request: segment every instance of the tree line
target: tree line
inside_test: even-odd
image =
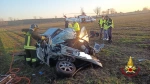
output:
[[[98,16],[108,14],[114,14],[118,13],[114,8],[110,8],[106,10],[102,10],[101,7],[97,7],[94,9],[93,10],[97,17]],[[2,18],[0,18],[0,26],[4,26],[8,25],[8,21],[4,21],[4,19]],[[10,17],[8,17],[8,20],[11,21],[16,21],[17,23],[21,23],[19,22],[24,23],[22,22],[21,21],[21,20]],[[145,7],[140,11],[149,11],[150,9],[150,8],[146,7]],[[83,8],[81,8],[81,15],[86,15]],[[33,19],[39,19],[39,20],[44,18],[40,17],[39,18],[35,16],[33,16]],[[57,16],[54,16],[54,18],[57,18]],[[121,13],[120,11],[119,13]],[[139,11],[139,10],[138,9],[138,11]]]

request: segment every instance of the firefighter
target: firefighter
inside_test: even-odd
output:
[[[100,28],[100,36],[99,34],[100,38],[101,39],[102,39],[102,35],[104,26],[104,16],[102,16],[99,21],[98,23]]]
[[[74,21],[73,22],[73,26],[72,27],[76,32],[77,37],[79,37],[80,33],[80,28],[79,24],[76,20]]]
[[[27,33],[26,34],[25,39],[25,43],[24,47],[26,54],[25,58],[26,64],[27,64],[33,67],[37,67],[39,65],[39,61],[37,57],[36,50],[36,44],[37,40],[43,40],[46,38],[44,36],[40,36],[38,32],[38,28],[39,29],[37,25],[36,24],[32,24]]]
[[[106,29],[107,30],[108,28],[108,43],[112,43],[112,28],[114,28],[113,20],[109,17],[107,15],[105,16],[104,25],[104,29]]]

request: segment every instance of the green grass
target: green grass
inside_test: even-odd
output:
[[[11,60],[11,56],[7,53],[6,52],[4,48],[3,49],[3,45],[1,41],[1,37],[0,39],[0,74],[6,74],[9,69],[9,65]]]
[[[103,65],[103,68],[94,68],[91,66],[76,73],[77,74],[73,77],[67,78],[61,78],[55,74],[55,69],[53,66],[52,68],[45,65],[41,65],[41,66],[34,69],[29,67],[30,66],[24,66],[23,61],[24,57],[15,57],[15,59],[19,59],[18,60],[14,62],[13,67],[18,67],[22,70],[17,74],[21,76],[26,76],[30,78],[32,84],[48,84],[52,83],[56,84],[148,84],[150,81],[150,52],[149,54],[150,46],[150,24],[149,26],[150,18],[150,13],[147,14],[133,15],[111,17],[114,21],[115,27],[112,32],[113,36],[113,43],[111,44],[107,44],[109,43],[105,42],[105,47],[95,56],[99,58]],[[131,55],[132,56],[134,64],[136,67],[140,67],[140,72],[137,76],[130,78],[125,76],[121,73],[120,68],[124,68],[127,64],[128,60]],[[2,55],[0,58],[1,70],[0,74],[4,74],[8,69],[11,57],[10,55],[6,54],[7,50],[6,49],[5,51],[3,47],[0,47],[0,48]],[[50,27],[55,27],[64,28],[64,22],[59,22],[61,23],[51,23],[39,24],[41,32],[41,33],[45,31]],[[92,22],[94,23],[80,23],[80,27],[85,26],[88,31],[93,30],[98,31],[99,29],[97,22]],[[6,28],[10,31],[20,32],[22,28],[29,28],[29,25],[23,25],[21,26],[11,26]],[[94,42],[100,43],[104,43],[100,39],[95,37],[90,39],[90,43],[93,47]],[[44,74],[45,75],[40,75],[38,72],[43,70]],[[139,62],[138,59],[147,59],[147,60]],[[36,74],[36,77],[33,77],[32,74]],[[0,44],[2,46],[3,46],[1,42]],[[2,31],[5,32],[7,31]]]

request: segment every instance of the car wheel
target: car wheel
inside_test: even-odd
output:
[[[56,65],[56,71],[58,75],[61,75],[70,76],[76,71],[76,67],[75,66],[72,62],[66,61],[58,61]]]

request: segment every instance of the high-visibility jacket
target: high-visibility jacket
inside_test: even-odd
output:
[[[104,19],[102,17],[99,21],[99,24],[102,29],[104,26]]]
[[[113,21],[110,17],[108,20],[104,20],[104,30],[109,30],[107,29],[111,27],[114,28],[114,26]]]
[[[42,38],[43,37],[39,35],[37,30],[33,31],[34,30],[29,30],[26,34],[25,38],[25,42],[24,49],[36,50],[36,47],[35,47],[37,40],[41,40]]]
[[[80,27],[78,23],[76,22],[75,22],[72,28],[76,31],[80,31]]]

